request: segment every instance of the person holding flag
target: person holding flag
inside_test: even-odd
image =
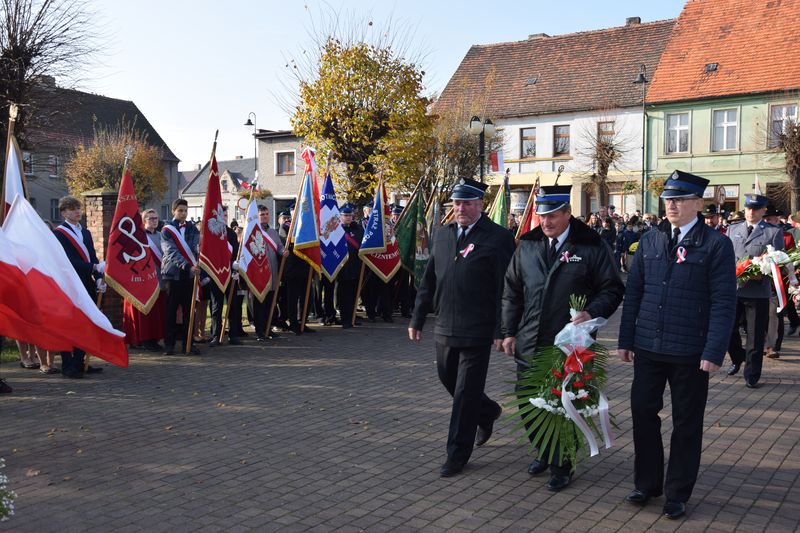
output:
[[[353,204],[348,203],[343,205],[340,212],[341,226],[344,232],[344,237],[347,247],[348,258],[339,271],[337,276],[336,291],[336,297],[339,307],[342,329],[348,329],[357,324],[353,321],[358,285],[362,262],[359,257],[359,251],[364,232],[362,225],[354,220],[354,208]]]
[[[189,329],[190,312],[193,295],[193,278],[199,274],[196,257],[199,249],[200,233],[192,222],[187,221],[188,203],[185,199],[179,198],[172,203],[173,219],[165,224],[161,232],[162,260],[162,275],[166,288],[165,330],[164,335],[165,355],[174,355],[176,338],[180,338],[183,346],[182,353],[186,352],[186,340]],[[181,326],[177,327],[177,311],[180,306],[183,319]],[[200,354],[196,347],[192,347],[189,353],[194,356]]]
[[[247,218],[243,236],[242,252],[238,264],[238,269],[242,278],[250,289],[252,299],[253,317],[257,342],[264,342],[269,338],[274,338],[277,334],[270,331],[271,327],[267,322],[273,298],[272,291],[276,290],[278,285],[279,258],[285,251],[278,232],[269,226],[269,211],[266,206],[257,204],[254,198],[248,203]]]
[[[324,316],[320,316],[320,323],[324,325],[334,325],[336,312],[334,305],[334,282],[340,271],[349,259],[347,243],[334,188],[330,172],[328,172],[324,182],[320,205],[320,231],[321,281],[320,285],[323,292],[323,310]]]

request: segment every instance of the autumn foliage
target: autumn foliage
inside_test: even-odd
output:
[[[161,198],[167,190],[167,178],[165,177],[161,149],[148,144],[146,134],[135,128],[135,123],[123,122],[112,128],[99,127],[95,129],[93,142],[88,146],[80,145],[65,167],[65,172],[67,184],[72,194],[79,194],[86,191],[100,188],[118,191],[122,176],[126,146],[133,146],[133,153],[129,165],[132,175],[137,200],[143,205],[154,199]]]

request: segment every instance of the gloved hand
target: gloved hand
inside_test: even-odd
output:
[[[210,277],[206,277],[200,280],[200,286],[205,286],[212,281]]]
[[[232,269],[234,272],[238,272],[239,268],[239,264],[238,261],[234,261],[232,265]]]
[[[94,266],[95,271],[101,274],[104,274],[106,263],[105,261],[100,261],[99,263]]]
[[[103,279],[97,279],[96,282],[96,287],[98,291],[98,292],[105,293],[107,289],[107,285],[104,281]]]
[[[237,272],[233,272],[232,277],[233,281],[238,281],[239,279],[239,273]]]

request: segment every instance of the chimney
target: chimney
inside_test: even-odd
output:
[[[637,17],[630,17],[626,18],[626,26],[631,26],[641,24],[641,17],[635,16]]]
[[[537,33],[535,34],[531,34],[528,36],[528,40],[533,40],[549,38],[551,36],[545,33]]]
[[[241,155],[237,155],[236,157],[235,155],[235,160],[242,160],[243,158],[243,156]]]

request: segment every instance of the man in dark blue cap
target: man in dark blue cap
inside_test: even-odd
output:
[[[516,360],[518,374],[529,368],[525,361],[539,349],[553,345],[556,334],[569,322],[578,323],[594,318],[611,316],[622,301],[624,287],[611,254],[611,249],[592,228],[572,216],[570,204],[571,186],[546,186],[536,191],[536,209],[541,225],[522,236],[506,273],[502,305],[502,326],[504,352]],[[530,475],[537,475],[549,469],[548,491],[560,491],[570,484],[575,465],[567,458],[574,450],[551,449],[546,445],[540,447],[538,455],[527,468]],[[580,313],[571,318],[569,302],[571,294],[586,296],[588,306]],[[527,396],[529,392],[518,386],[518,392]],[[536,435],[532,433],[528,436],[533,443]]]
[[[507,230],[491,221],[483,211],[483,198],[487,185],[466,178],[454,187],[452,194],[454,221],[434,231],[431,255],[417,293],[415,306],[409,326],[409,338],[414,341],[420,340],[427,313],[437,310],[434,334],[439,379],[453,398],[447,445],[447,459],[440,471],[441,477],[450,477],[460,473],[470,458],[474,445],[480,446],[490,439],[494,422],[502,413],[502,407],[486,395],[484,389],[492,344],[501,350],[500,307],[504,274],[514,249],[514,238]]]
[[[723,362],[735,315],[735,256],[730,240],[706,225],[700,212],[708,179],[676,170],[666,181],[661,197],[665,204],[666,218],[655,230],[646,232],[642,237],[633,259],[627,282],[619,335],[618,355],[621,360],[634,363],[634,377],[631,393],[631,405],[635,454],[634,471],[634,489],[625,499],[631,503],[644,506],[652,497],[667,496],[662,512],[667,518],[676,519],[683,516],[697,478],[701,459],[703,420],[708,393],[709,374],[719,369]],[[667,382],[670,386],[673,426],[668,467],[664,474],[664,454],[659,413],[663,407],[663,396]]]
[[[744,376],[745,384],[748,388],[757,388],[761,374],[765,342],[769,320],[769,303],[772,292],[770,277],[762,277],[737,286],[736,325],[732,330],[728,350],[732,363],[728,371],[728,375],[735,375],[745,362]],[[784,250],[783,230],[763,220],[769,201],[767,197],[759,194],[745,194],[745,223],[731,226],[726,234],[733,244],[736,259],[752,258],[766,253],[768,244],[778,250]],[[747,320],[747,348],[743,347],[738,325],[744,316]]]

